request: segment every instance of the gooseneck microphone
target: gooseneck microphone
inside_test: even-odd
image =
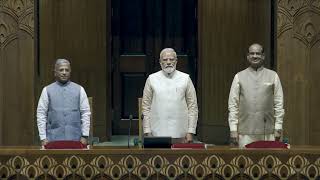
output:
[[[129,115],[129,122],[128,135],[128,144],[127,145],[129,149],[130,147],[130,139],[131,129],[131,125],[133,117],[132,115]]]
[[[264,116],[264,141],[266,141],[266,118]]]

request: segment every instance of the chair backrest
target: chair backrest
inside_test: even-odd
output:
[[[143,120],[142,113],[142,98],[138,98],[138,116],[139,124],[138,122],[139,136],[139,140],[138,138],[139,142],[139,146],[141,149],[142,145],[143,139],[142,141],[143,136],[142,121]]]

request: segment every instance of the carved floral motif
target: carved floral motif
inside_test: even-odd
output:
[[[32,38],[34,35],[34,7],[33,0],[1,0],[0,3],[0,13],[3,18],[0,19],[0,47],[3,48],[18,36],[19,30],[21,30],[26,31]]]
[[[292,37],[297,39],[310,48],[311,48],[313,44],[319,40],[320,34],[320,25],[319,21],[320,17],[320,0],[278,0],[277,24],[278,36],[279,37],[286,31],[292,28],[293,32]]]
[[[264,156],[259,159],[254,161],[249,157],[245,155],[238,155],[228,162],[225,162],[222,157],[215,155],[209,155],[203,160],[199,161],[196,156],[188,155],[177,155],[176,159],[169,162],[165,156],[154,155],[148,158],[142,156],[128,155],[124,155],[119,161],[115,161],[113,156],[100,155],[87,162],[82,155],[74,155],[66,157],[62,161],[57,160],[49,155],[45,155],[37,158],[32,164],[28,158],[20,156],[14,156],[6,161],[0,161],[0,175],[4,178],[9,178],[18,174],[30,179],[34,179],[45,176],[59,179],[63,179],[72,176],[81,177],[87,179],[98,179],[101,177],[107,177],[110,179],[121,179],[125,177],[139,177],[142,179],[147,179],[154,176],[161,177],[167,177],[170,179],[184,179],[185,176],[193,177],[197,179],[209,178],[214,176],[230,179],[240,176],[245,177],[250,177],[254,179],[268,179],[267,176],[275,176],[284,179],[298,175],[313,179],[320,176],[320,158],[310,162],[310,157],[305,157],[301,155],[295,155],[288,157],[288,161],[281,161],[277,156],[271,155]]]

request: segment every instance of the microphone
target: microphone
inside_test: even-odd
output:
[[[133,117],[130,113],[129,118],[129,122],[128,135],[128,144],[127,145],[129,149],[130,147],[130,139],[131,129],[131,125]]]
[[[266,118],[264,116],[264,141],[266,141]]]

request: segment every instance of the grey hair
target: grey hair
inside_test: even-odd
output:
[[[176,59],[177,57],[177,55],[174,49],[172,48],[164,48],[160,53],[160,60],[161,60],[164,54],[164,53],[168,52],[172,52],[174,55]]]
[[[261,44],[255,43],[254,43],[250,45],[248,49],[248,53],[249,51],[252,46],[260,46],[261,48],[261,52],[264,53],[264,48]]]
[[[66,64],[70,65],[70,62],[66,59],[57,59],[55,63],[55,70],[59,65],[63,64]]]

